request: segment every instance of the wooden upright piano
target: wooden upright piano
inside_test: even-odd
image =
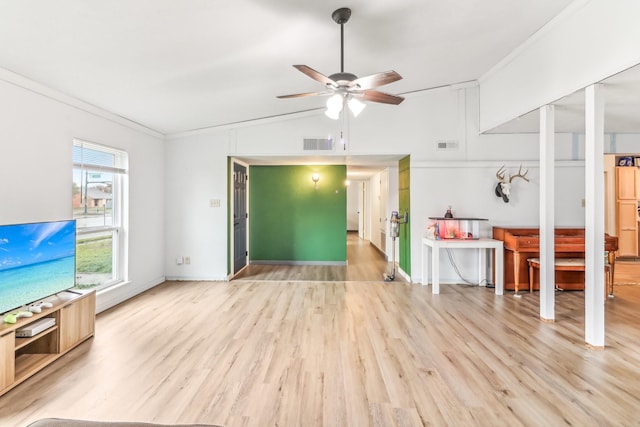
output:
[[[529,278],[527,259],[539,257],[539,227],[493,227],[493,238],[504,242],[504,290],[511,290],[528,288]],[[555,258],[585,258],[585,228],[555,228]],[[555,271],[556,287],[569,290],[584,290],[584,272],[566,271]],[[605,233],[605,247],[603,251],[608,251],[608,259],[613,277],[615,261],[615,252],[618,248],[618,238]],[[534,283],[533,289],[539,289],[539,283]]]

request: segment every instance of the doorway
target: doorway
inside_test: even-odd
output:
[[[368,200],[367,195],[367,181],[361,180],[349,180],[347,191],[347,232],[356,232],[359,238],[365,240],[369,240],[369,234],[367,229],[369,210],[367,204]]]
[[[388,219],[392,212],[400,208],[398,197],[399,190],[398,171],[400,156],[395,155],[384,158],[367,158],[356,165],[348,165],[347,177],[351,182],[351,186],[355,191],[355,219],[350,226],[345,224],[345,239],[348,230],[355,230],[356,239],[364,241],[365,247],[373,249],[384,264],[383,268],[372,277],[360,277],[346,272],[318,273],[326,280],[332,277],[336,280],[360,280],[382,280],[387,272],[392,248],[388,230]],[[255,274],[260,270],[288,269],[277,266],[260,267],[257,263],[249,262],[248,252],[249,248],[251,222],[247,217],[249,205],[248,195],[249,191],[248,180],[250,164],[263,163],[274,166],[274,159],[242,159],[230,158],[230,169],[229,256],[229,278],[254,278],[260,280]],[[396,265],[404,258],[410,261],[410,255],[400,252],[395,245]],[[311,266],[294,266],[296,270],[321,270]],[[352,266],[360,261],[347,256],[348,263]],[[271,271],[273,277],[280,277],[279,273]],[[329,270],[338,270],[333,266],[329,266]],[[409,230],[405,224],[401,227]]]

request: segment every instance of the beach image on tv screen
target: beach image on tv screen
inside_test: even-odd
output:
[[[0,314],[41,299],[74,286],[75,282],[75,221],[64,221],[0,226]]]

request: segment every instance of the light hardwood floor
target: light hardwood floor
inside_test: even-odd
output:
[[[226,282],[167,282],[97,317],[96,337],[0,398],[0,426],[23,426],[40,417],[64,417],[100,420],[129,420],[168,423],[210,423],[228,426],[418,426],[422,425],[543,426],[638,426],[640,413],[640,286],[618,286],[615,300],[606,300],[607,348],[593,351],[584,347],[584,292],[565,292],[557,295],[555,323],[547,324],[538,321],[538,294],[527,294],[520,298],[494,296],[493,289],[443,284],[440,295],[433,295],[429,286],[403,283],[366,282],[252,281]]]
[[[267,265],[251,264],[234,277],[234,280],[295,280],[302,281],[306,280],[319,281],[374,281],[383,280],[384,276],[391,273],[392,269],[391,263],[387,262],[383,254],[367,240],[359,239],[357,232],[347,232],[347,258],[348,262],[346,266],[288,265]],[[403,281],[402,277],[396,272],[396,281]]]
[[[520,300],[495,296],[491,289],[451,285],[443,286],[440,295],[432,295],[430,287],[404,283],[398,274],[394,283],[380,281],[390,266],[375,248],[351,234],[348,240],[349,267],[292,267],[252,266],[233,282],[168,282],[97,317],[97,336],[0,399],[0,426],[23,426],[40,417],[64,417],[100,420],[131,420],[167,423],[212,423],[230,426],[309,426],[532,425],[640,425],[640,285],[640,263],[621,263],[616,271],[616,299],[606,301],[607,348],[601,352],[584,347],[583,292],[567,292],[557,295],[555,324],[538,321],[538,293],[526,295]]]
[[[631,284],[640,285],[640,262],[637,261],[633,262],[617,261],[615,265],[615,270],[614,285],[626,285]]]

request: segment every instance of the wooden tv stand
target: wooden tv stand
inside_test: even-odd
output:
[[[53,304],[52,308],[42,308],[41,313],[34,313],[32,317],[24,318],[19,318],[15,324],[0,323],[0,396],[8,391],[53,362],[82,342],[94,335],[95,327],[95,310],[96,304],[95,291],[91,290],[83,291],[78,294],[65,291],[44,300]],[[45,317],[52,317],[56,319],[56,324],[32,337],[26,338],[16,337],[16,330]],[[19,310],[12,310],[13,314]]]

